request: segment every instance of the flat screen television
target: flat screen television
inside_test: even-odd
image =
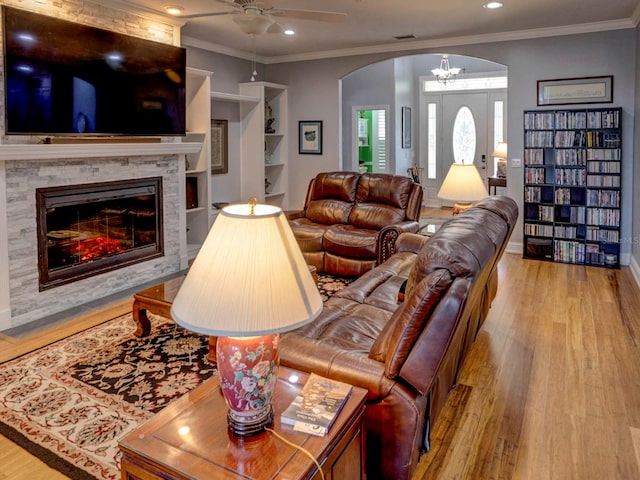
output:
[[[9,135],[87,135],[168,136],[185,134],[185,97],[186,49],[3,6],[5,133]]]

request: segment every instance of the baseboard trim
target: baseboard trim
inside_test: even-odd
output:
[[[523,243],[521,242],[513,242],[509,241],[504,252],[514,254],[518,254],[522,255],[523,251]]]
[[[12,327],[11,322],[11,312],[10,308],[7,308],[3,310],[0,310],[0,332],[10,329]]]
[[[640,288],[640,266],[637,262],[635,258],[636,257],[631,256],[631,258],[629,264],[630,269],[638,287]]]

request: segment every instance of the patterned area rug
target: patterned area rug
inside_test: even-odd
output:
[[[132,336],[135,329],[131,315],[127,314],[0,365],[0,434],[12,440],[57,470],[76,480],[95,479],[115,480],[120,478],[118,440],[177,398],[188,392],[216,373],[215,365],[207,361],[208,337],[193,334],[175,325],[172,321],[150,314],[152,329],[150,336],[142,339]],[[319,289],[324,301],[354,280],[319,275]]]

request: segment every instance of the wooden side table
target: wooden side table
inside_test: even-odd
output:
[[[497,187],[506,187],[507,185],[507,181],[506,177],[501,177],[489,176],[491,177],[487,177],[488,187],[489,194],[491,194],[491,188],[493,187],[494,190],[493,194],[495,195],[497,192]]]
[[[268,431],[247,439],[241,439],[228,434],[226,414],[228,409],[220,391],[217,375],[171,404],[137,429],[120,440],[122,480],[251,479],[257,480],[279,478],[294,480],[305,479],[319,480],[320,476],[313,461],[299,450],[285,443]],[[280,424],[280,414],[293,400],[308,378],[306,374],[281,366],[274,399],[275,419],[272,429],[291,442],[309,451],[321,463],[326,480],[361,480],[365,478],[364,438],[363,425],[366,390],[354,386],[351,396],[326,436],[321,437],[295,432],[291,426]],[[300,377],[297,383],[290,382],[289,377],[294,373]]]

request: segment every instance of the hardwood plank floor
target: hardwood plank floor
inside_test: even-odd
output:
[[[581,480],[589,478],[626,480],[640,478],[640,314],[640,292],[629,269],[614,270],[523,260],[519,255],[505,254],[499,267],[500,283],[496,299],[462,370],[458,386],[452,393],[432,433],[432,450],[422,456],[414,480],[455,479]],[[122,301],[106,308],[20,340],[0,336],[0,362],[130,310],[131,301]],[[66,477],[52,470],[5,438],[0,436],[0,479],[61,479]]]
[[[640,478],[640,325],[640,292],[629,269],[614,270],[524,260],[517,255],[505,254],[499,268],[500,284],[496,299],[462,370],[459,381],[433,431],[432,450],[421,458],[414,480],[449,479],[515,479],[530,480],[635,479]]]

